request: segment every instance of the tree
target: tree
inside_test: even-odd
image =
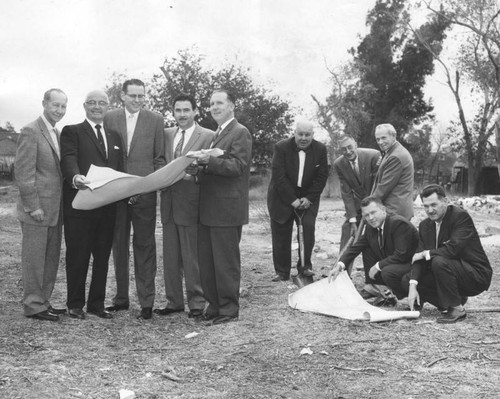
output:
[[[208,66],[203,55],[198,53],[195,47],[178,51],[175,57],[165,59],[160,69],[161,73],[154,74],[147,86],[149,107],[165,116],[167,125],[173,126],[175,122],[171,113],[172,100],[178,95],[184,93],[194,96],[197,100],[199,115],[197,119],[198,124],[216,131],[217,125],[210,115],[209,108],[210,97],[214,88],[224,88],[231,91],[236,96],[236,116],[239,121],[248,128],[253,138],[252,161],[255,166],[262,167],[270,166],[274,144],[291,133],[291,126],[293,122],[292,108],[289,102],[274,94],[269,90],[254,83],[252,79],[248,68],[227,63],[216,69]],[[117,83],[112,81],[107,88],[109,96],[116,90]]]
[[[402,0],[378,0],[373,9],[368,13],[367,21],[370,31],[361,41],[356,49],[351,49],[352,60],[338,71],[330,71],[334,85],[332,92],[324,104],[314,98],[318,106],[318,116],[323,126],[329,131],[338,131],[339,127],[349,134],[355,137],[361,146],[375,147],[373,131],[379,123],[392,123],[398,132],[398,138],[406,145],[404,141],[405,136],[413,124],[419,124],[432,118],[431,112],[434,107],[424,100],[423,89],[426,77],[434,72],[433,57],[404,24],[406,2]],[[443,39],[447,23],[442,19],[435,17],[419,27],[419,32],[435,45],[437,52]]]

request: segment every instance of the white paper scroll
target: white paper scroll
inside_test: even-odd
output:
[[[315,282],[304,287],[289,295],[288,301],[290,306],[295,309],[305,312],[317,313],[332,316],[350,320],[363,320],[371,322],[378,322],[396,320],[406,318],[406,319],[417,318],[421,315],[419,311],[388,311],[371,305],[365,301],[357,291],[347,273],[344,271],[333,281],[329,283],[327,278]]]

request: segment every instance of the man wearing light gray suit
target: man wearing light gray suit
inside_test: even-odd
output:
[[[184,274],[189,312],[188,316],[192,318],[201,317],[205,306],[205,301],[201,285],[198,258],[199,199],[200,195],[200,186],[196,184],[194,176],[186,174],[184,178],[176,183],[162,190],[160,207],[163,230],[163,257],[165,290],[168,303],[164,309],[155,309],[155,314],[166,315],[184,311],[184,300],[182,278]],[[167,163],[188,152],[209,148],[215,132],[204,128],[195,123],[198,110],[194,98],[188,95],[178,95],[172,103],[174,117],[178,126],[173,128],[165,129],[165,155]]]
[[[66,113],[67,97],[61,89],[50,89],[43,95],[43,115],[23,128],[18,140],[15,161],[15,176],[20,195],[17,205],[17,213],[21,224],[22,236],[22,256],[23,295],[24,315],[40,320],[59,321],[59,314],[65,313],[65,309],[56,309],[51,306],[50,299],[55,284],[60,256],[62,225],[62,175],[59,163],[60,159],[59,134],[55,124],[60,121]]]
[[[347,243],[350,237],[354,236],[361,219],[361,209],[360,204],[362,199],[370,195],[372,189],[381,155],[379,151],[367,148],[358,148],[356,142],[352,136],[346,135],[339,138],[339,148],[342,155],[335,160],[333,165],[336,172],[339,177],[342,197],[345,209],[345,221],[342,227],[340,248],[343,249]],[[345,267],[350,272],[352,264]]]
[[[409,220],[413,217],[414,162],[411,155],[406,148],[399,143],[396,138],[396,129],[390,124],[381,124],[376,127],[375,132],[375,137],[383,156],[376,179],[376,188],[372,195],[381,200],[386,208],[387,213],[400,215]]]
[[[129,199],[128,203],[123,201],[117,204],[117,211],[113,247],[113,254],[117,289],[117,293],[113,300],[114,305],[105,309],[111,311],[125,310],[129,308],[129,259],[130,229],[132,224],[134,233],[133,241],[134,265],[137,292],[141,310],[139,318],[151,319],[155,295],[156,255],[155,233],[157,193],[153,192],[136,196]],[[124,109],[119,109],[108,112],[104,119],[104,131],[117,132],[122,139],[125,157],[124,162],[125,173],[141,176],[146,176],[165,165],[164,148],[163,117],[157,113],[143,109],[145,98],[145,84],[136,78],[124,82],[122,87],[121,98],[124,104]]]
[[[239,294],[241,271],[241,264],[239,244],[243,225],[248,223],[249,200],[248,195],[249,176],[252,148],[252,138],[247,128],[239,123],[234,116],[235,100],[231,93],[226,90],[215,90],[210,99],[210,113],[219,126],[211,147],[223,150],[223,155],[217,157],[206,154],[197,160],[201,169],[198,174],[198,168],[192,167],[185,170],[191,174],[197,174],[200,186],[200,228],[198,237],[201,280],[205,298],[209,304],[202,318],[214,324],[219,324],[237,320],[239,315]]]

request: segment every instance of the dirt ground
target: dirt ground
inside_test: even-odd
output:
[[[467,320],[454,325],[436,325],[437,310],[427,304],[418,320],[372,324],[298,312],[288,307],[287,296],[297,288],[287,282],[271,283],[273,272],[269,231],[262,202],[251,203],[251,223],[244,228],[242,240],[242,286],[240,321],[233,323],[208,327],[188,319],[186,313],[143,321],[136,320],[139,308],[133,288],[131,310],[117,314],[113,320],[103,320],[91,315],[84,322],[65,317],[58,323],[42,322],[23,317],[21,304],[22,288],[20,261],[20,228],[14,213],[15,187],[0,190],[0,398],[119,398],[119,389],[132,390],[138,399],[186,398],[498,398],[500,387],[500,313],[471,312],[475,309],[499,306],[499,276],[500,242],[498,235],[488,235],[499,226],[500,215],[485,211],[471,212],[477,224],[494,270],[493,282],[489,291],[469,300]],[[317,225],[317,244],[314,268],[318,279],[333,262],[339,242],[343,212],[341,200],[323,199]],[[63,256],[52,303],[58,308],[65,304],[65,273]],[[157,306],[164,306],[163,275],[160,266],[157,276]],[[114,292],[114,277],[111,271],[108,281],[108,302]],[[357,269],[352,278],[358,286],[362,283],[362,273]],[[158,264],[161,265],[161,230],[158,228]],[[300,355],[304,347],[309,347],[313,354]],[[419,210],[415,223],[424,216]],[[403,300],[397,307],[403,309],[406,305]]]

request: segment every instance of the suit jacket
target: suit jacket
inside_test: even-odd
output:
[[[334,168],[340,179],[341,193],[346,212],[346,219],[354,218],[361,214],[360,202],[364,198],[370,195],[378,168],[378,163],[380,159],[380,152],[374,149],[362,148],[357,148],[357,154],[360,177],[358,180],[349,160],[343,156],[338,157],[334,162]]]
[[[70,216],[83,216],[88,215],[90,211],[75,210],[72,206],[72,202],[79,190],[72,187],[73,183],[73,177],[78,174],[82,175],[86,175],[91,165],[111,168],[119,171],[123,171],[123,152],[121,139],[115,132],[111,131],[105,130],[108,152],[107,157],[100,147],[95,133],[87,120],[79,124],[64,126],[61,135],[61,167],[64,179],[63,189],[64,209],[65,215]]]
[[[162,224],[173,218],[174,224],[185,226],[190,226],[198,224],[199,220],[199,208],[200,186],[196,184],[192,176],[186,175],[185,178],[168,187],[161,192],[161,201],[160,205]],[[184,146],[182,153],[183,156],[188,152],[209,148],[215,133],[196,124],[193,132],[189,140]],[[174,159],[174,153],[175,149],[173,145],[175,136],[179,129],[175,127],[173,128],[165,129],[165,154],[166,162],[169,163]]]
[[[52,140],[43,119],[40,117],[22,129],[18,140],[15,161],[15,177],[20,195],[17,205],[17,212],[19,220],[24,223],[43,226],[54,226],[58,223],[61,210],[62,182],[62,174],[60,168],[58,156]],[[41,208],[45,212],[45,219],[39,223],[30,216],[31,212]]]
[[[290,205],[298,198],[305,197],[312,202],[309,212],[313,212],[315,216],[318,211],[321,194],[326,184],[328,176],[328,162],[326,146],[314,139],[307,149],[302,180],[302,187],[298,188],[297,184],[299,169],[299,160],[298,149],[295,142],[295,138],[293,137],[278,142],[275,146],[272,164],[272,175],[268,190],[267,200],[270,217],[278,223],[283,223],[290,217],[293,212],[293,207]]]
[[[491,282],[492,272],[491,266],[482,246],[481,242],[473,221],[469,214],[465,210],[453,205],[449,205],[441,223],[438,239],[438,244],[436,248],[436,223],[428,218],[422,221],[419,226],[419,251],[430,250],[430,257],[440,256],[451,259],[465,261],[474,267],[482,277],[483,282],[487,282],[487,286]],[[413,265],[412,272],[412,278],[417,279],[420,277],[424,270],[426,262],[418,262]]]
[[[389,213],[398,214],[410,220],[413,216],[413,205],[414,169],[413,160],[408,150],[396,141],[383,157],[379,167],[376,179],[376,188],[373,195],[381,200],[386,207]]]
[[[124,166],[125,172],[139,176],[145,176],[151,173],[165,165],[164,146],[164,127],[163,118],[160,114],[147,110],[143,109],[139,111],[137,122],[128,154],[127,153],[127,138],[126,115],[124,109],[117,109],[107,113],[104,118],[104,127],[107,132],[115,132],[121,137],[123,144]]]
[[[248,223],[249,199],[248,193],[249,189],[249,178],[252,149],[252,138],[247,128],[234,119],[219,133],[211,148],[219,148],[225,151],[221,157],[210,157],[207,166],[199,176],[200,180],[200,222],[204,225],[218,227],[240,226]]]
[[[358,241],[347,249],[340,259],[346,265],[350,264],[360,253],[369,248],[379,259],[379,266],[382,270],[386,265],[403,264],[410,263],[418,245],[418,232],[414,225],[406,219],[398,215],[391,215],[387,214],[383,229],[383,248],[381,249],[378,242],[378,230],[367,224],[364,234],[360,237]]]

